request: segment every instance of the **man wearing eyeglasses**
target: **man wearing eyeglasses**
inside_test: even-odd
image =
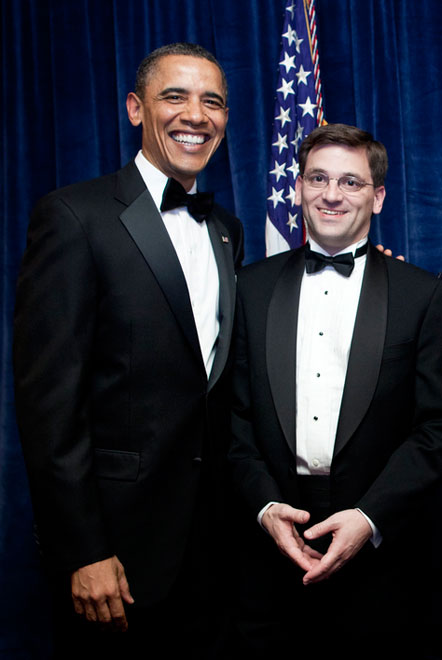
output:
[[[301,649],[311,658],[323,657],[334,646],[338,658],[393,657],[425,657],[422,645],[422,624],[429,605],[425,590],[432,578],[429,553],[431,494],[442,474],[442,290],[437,278],[413,266],[382,255],[367,241],[372,215],[380,213],[385,196],[384,179],[388,165],[385,147],[359,128],[338,124],[317,128],[304,140],[299,153],[300,174],[296,183],[296,202],[301,205],[308,234],[308,245],[248,267],[239,277],[232,447],[230,453],[234,480],[246,504],[244,557],[241,613],[238,624],[243,650],[254,649],[254,658]],[[413,643],[421,644],[417,656]]]

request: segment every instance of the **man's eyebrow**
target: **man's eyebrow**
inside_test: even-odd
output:
[[[168,87],[161,91],[159,94],[160,97],[165,96],[169,94],[182,94],[184,95],[190,93],[186,88],[176,87]],[[202,94],[203,97],[207,97],[212,98],[219,100],[222,105],[225,105],[225,100],[222,96],[215,92],[211,91],[207,91]]]
[[[172,93],[187,94],[188,92],[189,91],[184,88],[174,87],[169,87],[162,90],[159,94],[159,96],[163,96]]]
[[[329,173],[325,169],[318,167],[314,167],[316,168],[311,168],[306,171],[306,174],[311,174],[318,173],[325,174],[329,177]],[[340,173],[340,177],[345,176],[347,176],[355,178],[362,180],[361,174],[357,174],[349,171],[350,172],[345,172],[341,174]]]
[[[212,98],[219,100],[224,106],[225,104],[225,100],[222,96],[215,92],[208,91],[206,92],[205,92],[204,96],[211,98]]]

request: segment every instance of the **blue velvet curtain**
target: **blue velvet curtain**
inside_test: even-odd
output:
[[[241,217],[246,230],[246,260],[252,261],[264,256],[265,195],[278,60],[285,0],[5,0],[1,1],[2,67],[1,103],[2,115],[2,201],[1,286],[0,509],[0,656],[9,659],[48,658],[48,600],[32,534],[32,515],[14,417],[10,352],[15,280],[24,244],[29,212],[36,199],[55,187],[112,171],[133,157],[140,145],[140,134],[126,120],[125,96],[133,86],[135,68],[147,52],[167,42],[184,40],[198,42],[215,53],[225,69],[230,87],[230,118],[226,140],[201,178],[200,188],[215,190],[217,200]],[[372,236],[419,265],[435,272],[442,270],[442,130],[439,111],[442,106],[442,4],[436,0],[317,0],[318,29],[326,119],[356,124],[374,133],[388,148],[390,161],[385,208],[373,226]]]

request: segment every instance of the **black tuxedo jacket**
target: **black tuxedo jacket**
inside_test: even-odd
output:
[[[370,517],[383,535],[383,549],[401,538],[433,485],[439,482],[442,471],[442,294],[440,282],[427,272],[382,255],[370,244],[354,330],[331,468],[331,498],[334,511],[358,507]],[[237,331],[234,382],[233,442],[230,454],[235,482],[255,516],[267,502],[277,501],[299,506],[296,464],[295,374],[297,319],[300,286],[304,268],[304,252],[302,248],[245,268],[238,279]]]
[[[242,230],[239,221],[216,204],[207,224],[219,272],[220,288],[220,329],[216,355],[208,383],[184,276],[164,224],[133,161],[115,174],[60,189],[41,199],[33,212],[18,286],[15,322],[14,357],[17,413],[43,555],[54,569],[70,570],[116,554],[125,566],[132,594],[138,602],[153,603],[168,592],[178,572],[190,530],[201,470],[210,470],[228,440],[229,372],[229,349],[234,311],[235,283],[234,267],[242,258]]]

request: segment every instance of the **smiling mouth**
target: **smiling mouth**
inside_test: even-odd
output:
[[[209,136],[200,134],[178,133],[171,133],[170,135],[174,141],[183,144],[191,145],[195,145],[204,144],[208,139],[209,141]]]
[[[319,211],[324,214],[326,215],[333,216],[342,215],[347,212],[344,210],[335,210],[323,208],[320,208]]]

